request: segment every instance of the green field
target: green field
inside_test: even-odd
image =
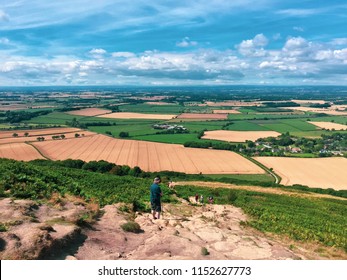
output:
[[[130,137],[143,135],[154,134],[158,131],[152,128],[153,121],[151,122],[144,122],[140,121],[132,124],[126,123],[122,123],[118,124],[118,121],[116,126],[92,126],[88,127],[88,130],[99,133],[106,134],[106,130],[107,131],[111,132],[113,136],[118,137],[119,133],[122,132],[128,132]]]
[[[176,144],[183,144],[188,141],[198,141],[197,134],[191,133],[187,134],[160,134],[156,135],[156,134],[151,135],[135,136],[130,139],[158,142]]]
[[[137,104],[131,104],[123,105],[119,106],[120,111],[125,112],[150,113],[171,114],[178,114],[184,111],[184,107],[180,105],[153,105],[141,103]]]
[[[267,174],[212,174],[206,175],[205,173],[204,177],[209,178],[216,179],[227,178],[245,181],[254,182],[272,182],[275,180],[274,179],[271,175]]]
[[[253,121],[235,121],[235,122],[227,127],[228,130],[243,131],[265,131],[269,130],[269,129],[261,125],[260,125]]]

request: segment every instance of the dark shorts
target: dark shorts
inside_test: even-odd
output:
[[[161,212],[161,205],[160,201],[151,201],[151,209],[157,212]]]

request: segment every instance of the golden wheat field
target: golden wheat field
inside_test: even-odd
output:
[[[231,142],[244,142],[247,140],[254,141],[260,138],[270,137],[271,136],[276,137],[280,135],[280,133],[273,131],[239,131],[219,130],[215,130],[213,131],[206,131],[204,134],[203,139],[207,139],[224,141]]]
[[[85,161],[100,160],[104,160],[121,165],[128,165],[131,167],[139,166],[143,170],[152,172],[165,170],[197,174],[201,172],[203,174],[263,174],[265,171],[250,161],[235,153],[228,151],[188,148],[181,145],[157,143],[141,141],[116,139],[102,135],[95,135],[87,137],[75,139],[68,139],[57,141],[52,141],[36,142],[32,144],[39,149],[44,156],[53,160],[76,159],[81,159]]]
[[[338,190],[347,190],[347,159],[342,157],[320,158],[297,158],[275,157],[255,157],[255,159],[269,168],[273,168],[276,173],[282,177],[281,184],[288,185],[299,184],[306,185],[310,187],[327,188],[332,188]]]

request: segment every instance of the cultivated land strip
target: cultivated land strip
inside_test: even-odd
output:
[[[286,190],[278,188],[269,188],[254,186],[243,186],[231,184],[216,182],[194,181],[179,181],[174,183],[176,185],[205,187],[210,188],[221,188],[234,189],[252,191],[272,194],[283,195],[302,197],[313,198],[327,198],[341,200],[347,200],[346,198],[338,197],[324,194],[308,193],[299,192],[294,190]]]

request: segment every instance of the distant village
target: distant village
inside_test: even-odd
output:
[[[189,133],[188,129],[181,125],[171,124],[167,124],[163,123],[165,124],[155,124],[152,126],[154,129],[163,130],[163,132],[159,132],[158,134],[164,133],[166,134],[185,133]]]
[[[331,135],[322,135],[322,138],[317,138],[311,139],[294,137],[287,134],[283,134],[275,139],[275,137],[261,138],[254,142],[250,141],[247,141],[247,147],[240,151],[252,156],[300,156],[300,154],[310,156],[328,157],[333,156],[343,156],[347,157],[347,134],[341,133],[335,133]]]

